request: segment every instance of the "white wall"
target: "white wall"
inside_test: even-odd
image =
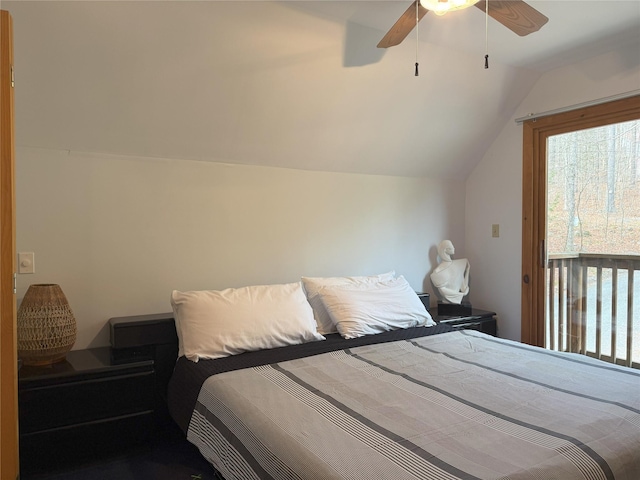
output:
[[[499,336],[520,341],[521,291],[522,164],[522,128],[514,120],[530,113],[538,113],[582,103],[640,89],[640,58],[635,46],[600,56],[566,67],[550,71],[541,77],[492,145],[484,155],[481,161],[466,181],[466,250],[472,266],[471,292],[474,306],[483,307],[498,312]],[[500,238],[491,238],[491,224],[500,224]]]
[[[388,175],[455,177],[466,175],[475,164],[478,148],[484,150],[534,83],[525,70],[499,63],[497,56],[489,71],[482,71],[482,53],[475,55],[424,41],[419,77],[414,77],[415,45],[411,40],[389,50],[375,48],[385,31],[362,27],[356,31],[343,25],[346,11],[360,14],[386,7],[382,3],[309,1],[297,2],[213,1],[33,2],[4,2],[14,17],[16,76],[16,143],[21,146],[167,158],[202,160],[312,170]],[[347,66],[347,50],[351,57],[378,57],[364,66]],[[391,9],[390,20],[403,11],[401,6],[395,14]],[[473,88],[468,88],[468,79],[473,77]],[[343,22],[330,18],[343,15]]]
[[[426,277],[436,262],[435,245],[447,236],[455,243],[461,256],[464,252],[464,182],[429,179],[315,172],[266,167],[237,166],[220,163],[130,157],[19,147],[16,153],[17,251],[35,251],[36,273],[18,275],[19,300],[31,283],[60,283],[78,320],[76,349],[109,344],[107,324],[110,317],[170,311],[169,296],[172,289],[216,289],[246,285],[298,281],[301,275],[316,276],[372,274],[395,269],[417,290],[432,288]]]

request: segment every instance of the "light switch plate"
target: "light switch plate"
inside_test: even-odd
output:
[[[18,255],[18,273],[23,274],[31,274],[35,273],[35,269],[34,252],[19,252]]]
[[[492,224],[492,237],[497,238],[499,237],[499,224]]]

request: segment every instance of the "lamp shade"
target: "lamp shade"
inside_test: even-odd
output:
[[[75,318],[67,300],[60,286],[56,284],[33,284],[28,289],[18,310],[17,317],[17,339],[18,355],[25,365],[45,365],[63,360],[75,342],[77,329]]]

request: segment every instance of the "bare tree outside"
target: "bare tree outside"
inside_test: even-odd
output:
[[[548,139],[547,148],[548,175],[547,184],[547,252],[550,259],[548,285],[547,341],[549,348],[575,351],[631,366],[640,365],[640,119],[553,136]]]
[[[640,255],[640,121],[621,123],[550,137],[548,144],[548,250],[549,254],[570,253],[602,253]]]

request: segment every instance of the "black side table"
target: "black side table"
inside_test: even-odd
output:
[[[445,323],[456,329],[471,329],[483,332],[493,336],[497,336],[497,321],[495,317],[495,312],[472,308],[471,313],[467,315],[438,315],[438,309],[436,307],[429,310],[432,317],[437,323]]]
[[[44,367],[22,366],[19,371],[18,386],[21,472],[54,471],[57,467],[71,462],[76,463],[110,453],[122,451],[129,446],[148,437],[155,427],[154,417],[156,408],[154,359],[150,357],[115,363],[110,346],[69,352],[65,361]]]

